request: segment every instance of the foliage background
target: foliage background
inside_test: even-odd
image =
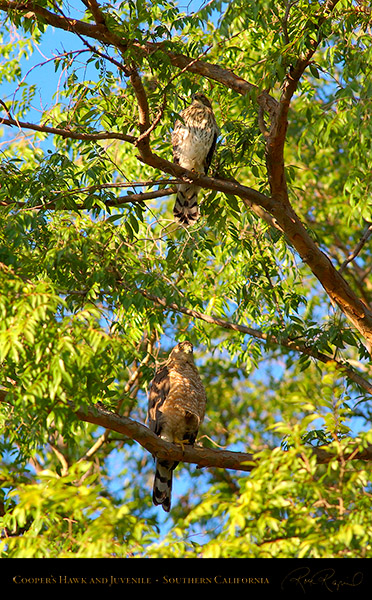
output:
[[[55,3],[49,0],[31,3],[0,2],[2,29],[0,84],[2,92],[2,129],[0,177],[0,272],[1,452],[1,549],[3,557],[371,557],[370,406],[371,272],[371,43],[370,10],[364,2],[223,2],[219,0],[183,6],[171,2]],[[254,454],[254,469],[201,468],[182,462],[175,479],[172,512],[167,517],[150,504],[154,461],[145,445],[100,424],[101,408],[143,424],[146,418],[146,393],[157,361],[163,360],[176,341],[191,339],[208,396],[207,417],[198,437],[202,447]],[[173,189],[178,176],[163,160],[171,161],[170,132],[178,113],[200,88],[211,98],[221,133],[211,172],[202,194],[202,219],[190,230],[175,225],[172,218]],[[280,135],[270,137],[273,114],[259,109],[263,91],[280,103],[298,73],[298,81],[290,102],[284,152],[286,186],[275,179],[280,163],[269,148],[280,149]],[[331,261],[331,278],[314,273],[314,249],[300,253],[289,228],[278,227],[285,205],[292,206],[307,235]],[[364,331],[338,302],[343,287],[367,308]],[[97,406],[97,423],[88,423],[79,411]],[[249,84],[240,94],[237,80],[229,84],[230,74]],[[221,67],[215,76],[200,63]],[[179,56],[191,58],[183,67]],[[265,198],[273,199],[271,213]],[[342,274],[342,286],[334,273]]]

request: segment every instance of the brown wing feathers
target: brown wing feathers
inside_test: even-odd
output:
[[[190,342],[182,342],[174,347],[166,364],[157,370],[149,390],[148,421],[150,429],[163,439],[169,442],[179,444],[194,444],[201,423],[204,417],[206,400],[205,391],[193,360],[193,348]],[[171,506],[172,474],[178,463],[175,461],[157,460],[153,489],[153,501],[155,505],[161,504],[163,509],[168,512]]]

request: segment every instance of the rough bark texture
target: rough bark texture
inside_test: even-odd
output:
[[[252,453],[233,452],[221,449],[204,448],[197,445],[193,447],[185,445],[183,450],[178,446],[163,441],[145,426],[131,419],[114,414],[101,407],[96,406],[92,408],[75,410],[76,415],[82,420],[113,430],[135,440],[142,446],[159,459],[179,461],[196,464],[200,468],[207,467],[237,470],[249,472],[257,465],[258,461]],[[343,460],[372,460],[372,446],[368,446],[360,452],[356,447],[339,457]],[[321,447],[312,449],[319,463],[324,464],[328,462],[338,454],[335,448]]]

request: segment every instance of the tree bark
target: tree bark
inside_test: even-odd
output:
[[[123,417],[109,411],[100,406],[96,405],[92,407],[74,410],[80,420],[92,423],[124,435],[136,441],[155,457],[166,460],[196,464],[200,468],[218,468],[236,470],[247,472],[252,471],[259,461],[253,453],[234,452],[222,449],[216,449],[185,445],[183,451],[181,447],[164,441],[157,436],[146,426],[127,417]],[[339,457],[334,449],[325,446],[311,449],[316,456],[318,464],[326,464],[336,457],[340,460],[363,460],[368,461],[372,460],[372,444],[361,451],[356,447]]]

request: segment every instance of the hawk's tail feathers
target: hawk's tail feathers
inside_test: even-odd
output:
[[[179,463],[170,461],[158,461],[156,463],[156,469],[153,488],[153,503],[156,505],[162,505],[162,508],[167,512],[169,512],[171,504],[172,479],[173,471]]]
[[[200,187],[192,184],[180,184],[177,189],[177,195],[173,211],[175,219],[187,226],[196,222],[199,217],[199,209],[197,201],[197,198]]]

